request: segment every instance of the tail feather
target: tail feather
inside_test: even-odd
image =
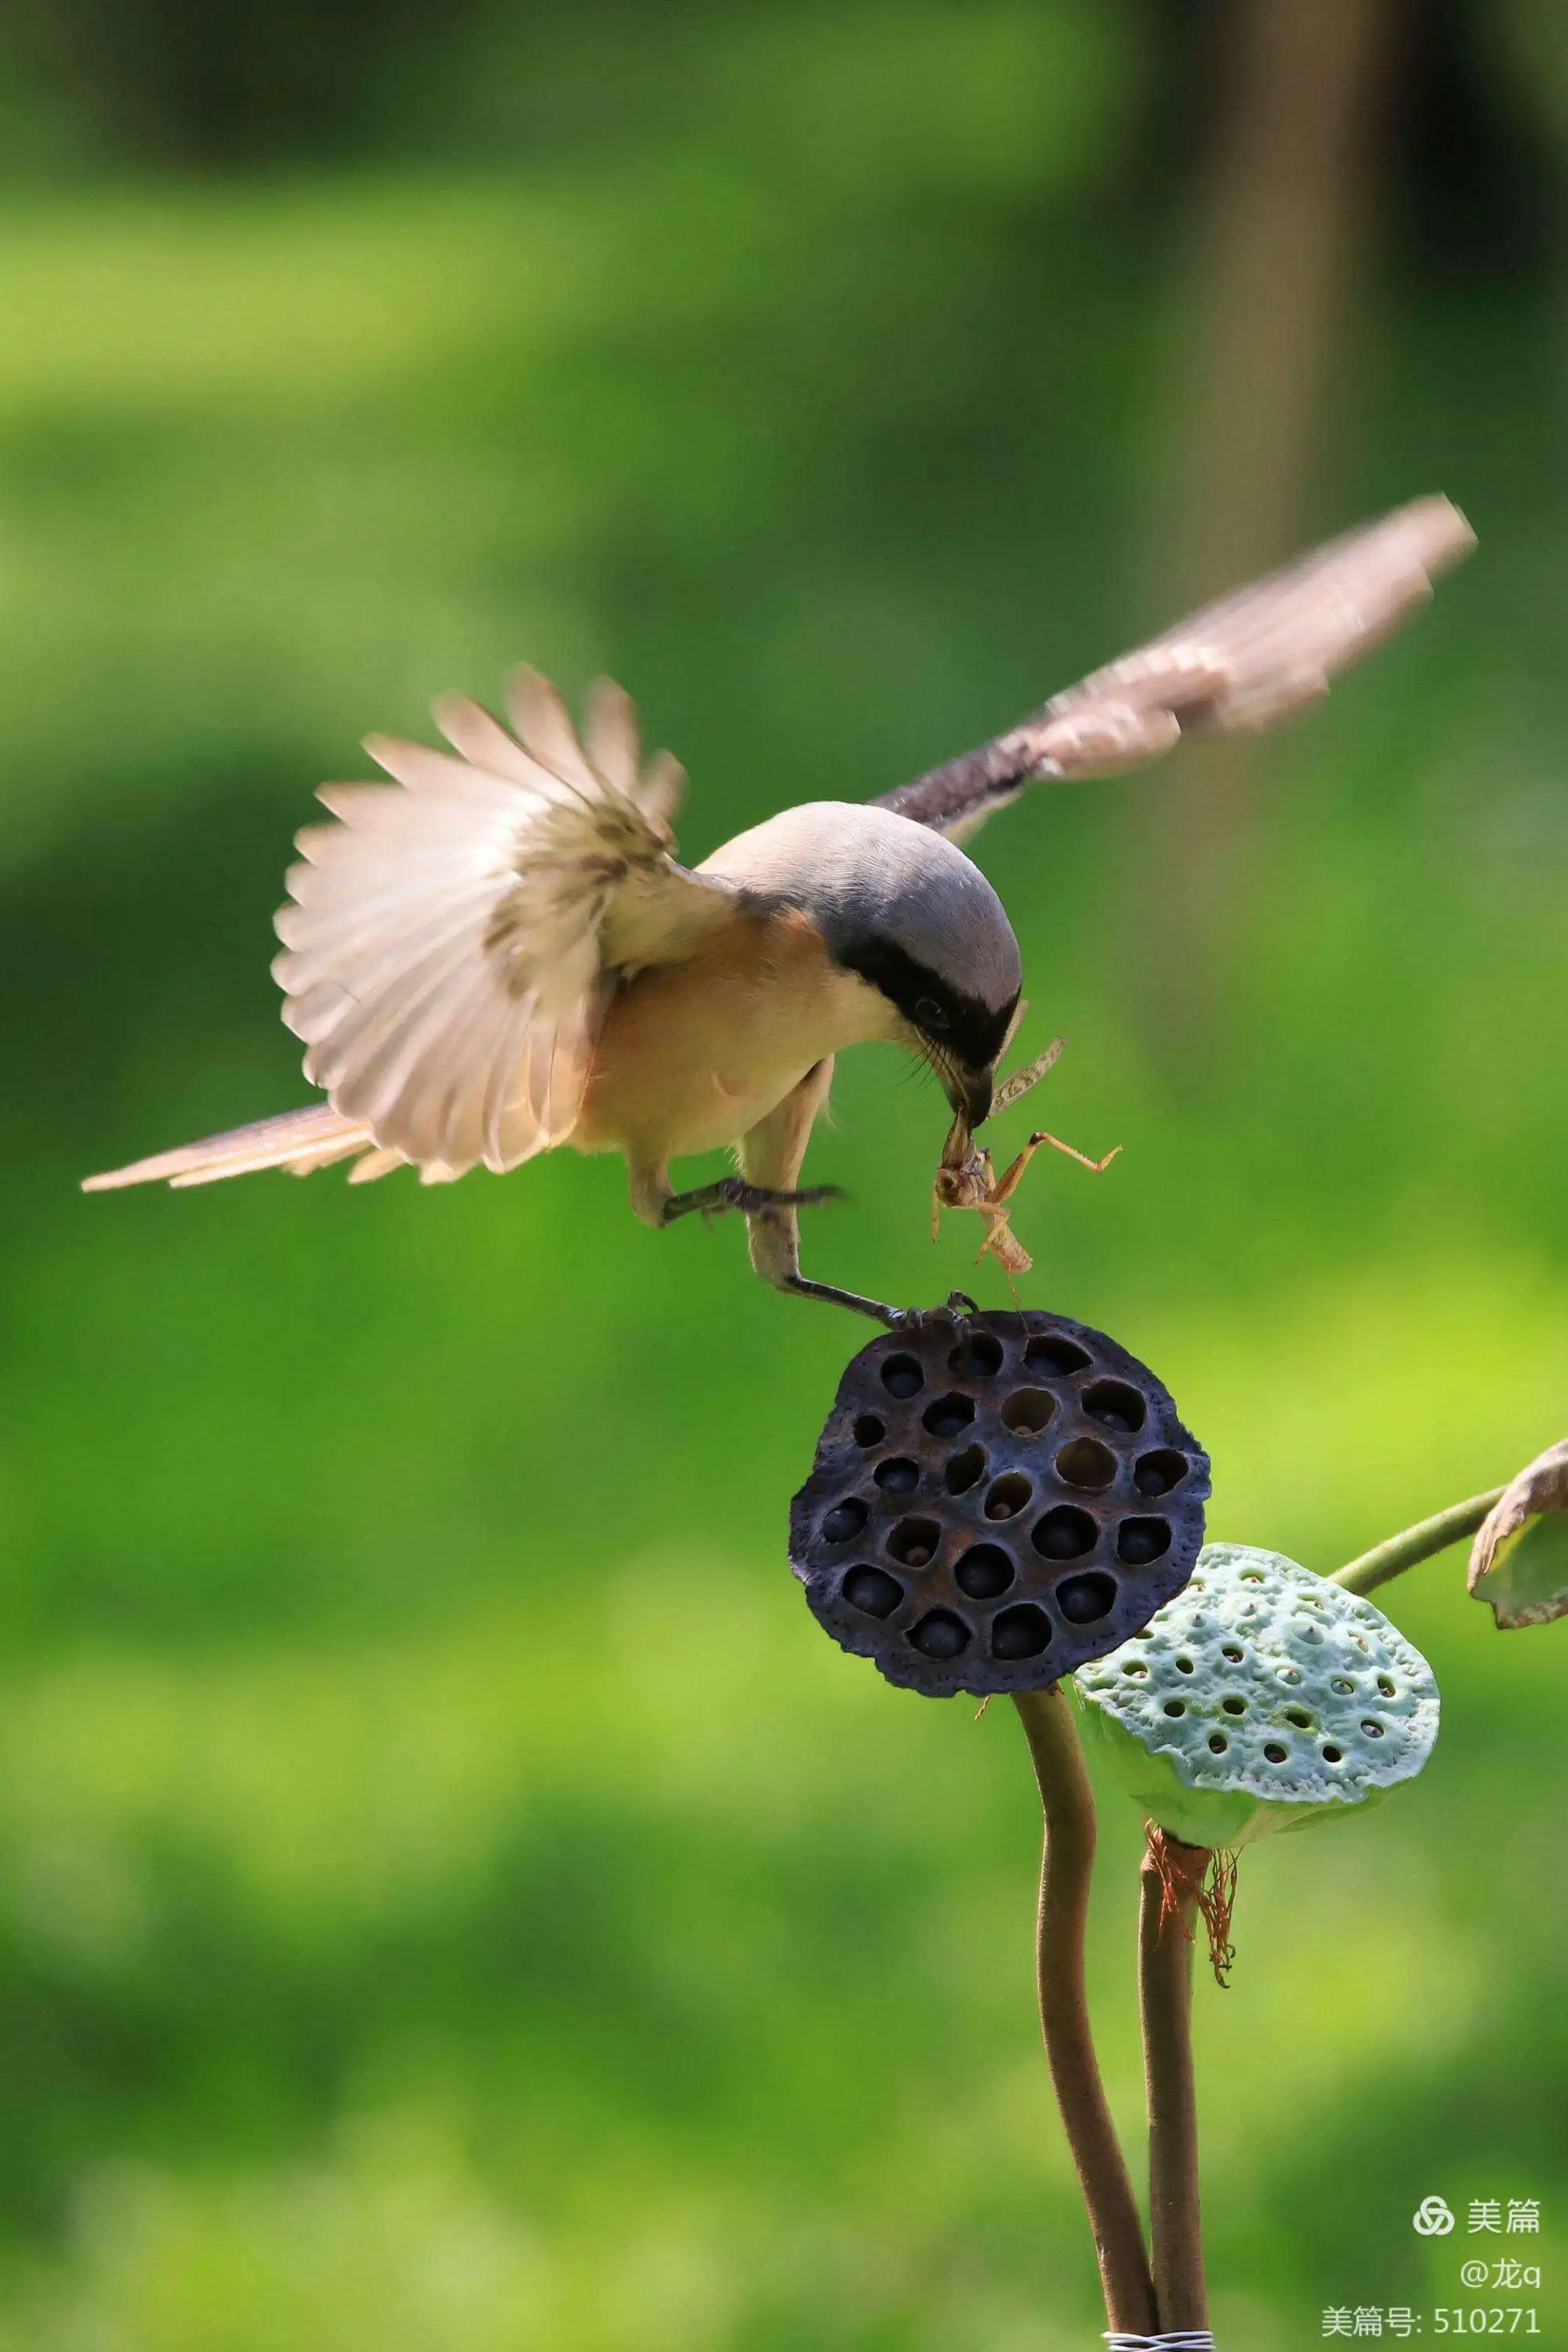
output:
[[[358,1160],[349,1173],[348,1181],[354,1185],[376,1181],[398,1168],[408,1164],[402,1153],[389,1148],[381,1148]]]
[[[249,1172],[284,1168],[300,1176],[358,1154],[375,1151],[375,1139],[368,1125],[343,1116],[324,1102],[252,1123],[88,1179],[81,1188],[89,1193],[166,1180],[175,1189],[185,1189]]]

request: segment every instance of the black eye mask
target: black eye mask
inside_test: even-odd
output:
[[[989,1069],[1005,1047],[1017,1001],[1016,993],[999,1008],[952,988],[891,940],[873,936],[840,950],[837,961],[881,992],[921,1034],[940,1035],[944,1049],[971,1069]]]

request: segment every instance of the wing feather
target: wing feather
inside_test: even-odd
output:
[[[552,684],[529,665],[520,665],[510,677],[507,688],[507,709],[523,751],[553,778],[594,799],[603,791],[605,780],[596,773],[580,741],[564,702]]]
[[[687,780],[686,772],[680,762],[666,751],[655,751],[642,771],[637,796],[640,809],[655,827],[668,828],[683,800]]]
[[[1432,594],[1434,582],[1470,552],[1476,539],[1463,515],[1445,498],[1424,498],[1329,542],[1299,561],[1201,609],[1153,640],[1065,690],[1015,730],[883,797],[881,804],[963,840],[1033,780],[1070,780],[1116,772],[1159,757],[1187,733],[1261,730],[1324,697],[1335,677],[1384,642]]]
[[[373,732],[363,739],[364,749],[384,771],[411,793],[434,801],[454,793],[464,798],[484,798],[504,779],[491,779],[488,770],[427,746]],[[374,806],[367,799],[362,805]]]
[[[411,1066],[432,1033],[447,1033],[455,1049],[466,983],[471,979],[472,944],[468,935],[405,971],[388,989],[357,999],[353,1011],[306,1059],[306,1074],[334,1099],[352,1090],[354,1114],[370,1121],[380,1141],[395,1118]],[[413,1099],[405,1107],[397,1140],[412,1158],[421,1160],[433,1155],[420,1145],[424,1106]]]
[[[596,771],[626,797],[639,801],[642,763],[641,732],[636,708],[629,696],[613,681],[601,677],[591,683],[586,700],[585,744],[589,758]]]
[[[1161,636],[1056,697],[1047,708],[1048,717],[1071,722],[1105,701],[1178,719],[1182,731],[1258,730],[1327,693],[1332,677],[1384,642],[1411,613],[1430,599],[1435,580],[1472,549],[1475,538],[1467,521],[1445,499],[1421,499],[1326,544],[1303,559],[1200,610]],[[1043,756],[1051,759],[1049,730],[1042,731]],[[1091,772],[1064,765],[1063,773]]]
[[[538,768],[515,740],[489,710],[469,698],[455,694],[439,697],[431,709],[437,727],[451,747],[477,769],[518,784],[531,786],[538,782]]]
[[[377,1161],[359,1181],[372,1181],[385,1152],[416,1163],[430,1181],[446,1181],[480,1161],[500,1171],[565,1139],[577,1117],[609,988],[616,972],[683,956],[734,910],[732,887],[689,875],[674,861],[661,818],[644,810],[645,791],[660,811],[671,800],[672,762],[643,763],[636,712],[617,688],[596,688],[591,709],[595,756],[583,745],[557,693],[538,673],[521,670],[508,688],[515,738],[478,704],[454,696],[436,707],[449,751],[374,735],[366,745],[393,784],[331,784],[320,795],[337,822],[304,828],[276,928],[282,946],[272,968],[286,998],[284,1019],[307,1045],[305,1070],[342,1117],[363,1125]]]

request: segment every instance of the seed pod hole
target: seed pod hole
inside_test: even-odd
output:
[[[924,1386],[924,1376],[919,1362],[911,1356],[897,1355],[888,1359],[881,1367],[881,1382],[890,1395],[901,1401],[913,1397]]]
[[[1064,1331],[1046,1331],[1037,1339],[1033,1339],[1022,1353],[1029,1370],[1058,1374],[1088,1371],[1093,1361],[1087,1348],[1082,1348]]]
[[[1064,1484],[1087,1491],[1100,1492],[1110,1486],[1115,1478],[1117,1467],[1116,1458],[1109,1448],[1096,1440],[1084,1437],[1073,1441],[1059,1451],[1055,1459],[1056,1473]]]
[[[977,1331],[968,1335],[952,1351],[949,1359],[949,1369],[953,1378],[960,1381],[993,1377],[1002,1369],[1004,1351],[1001,1344],[991,1333]]]
[[[1216,1755],[1224,1754],[1227,1751],[1229,1743],[1224,1735],[1216,1732],[1209,1736],[1207,1743],[1210,1751]]]
[[[941,1530],[936,1521],[922,1517],[912,1517],[900,1522],[887,1538],[887,1549],[891,1557],[910,1568],[921,1568],[929,1564],[941,1541]]]
[[[955,1658],[967,1647],[970,1640],[969,1631],[956,1616],[946,1611],[933,1610],[910,1629],[909,1641],[927,1657],[942,1660]]]
[[[1360,1727],[1363,1734],[1370,1738],[1380,1738],[1384,1735],[1383,1724],[1369,1718],[1362,1721]]]
[[[1237,1643],[1224,1643],[1221,1654],[1224,1658],[1232,1663],[1242,1663],[1245,1656],[1244,1649]]]
[[[886,1461],[879,1465],[874,1475],[876,1483],[883,1492],[891,1495],[901,1495],[912,1492],[919,1484],[920,1475],[919,1465],[912,1460],[900,1457]]]
[[[1380,1675],[1377,1678],[1377,1688],[1384,1696],[1392,1697],[1395,1695],[1396,1687],[1392,1678],[1384,1675]]]
[[[1337,1695],[1347,1695],[1354,1690],[1354,1683],[1349,1676],[1336,1675],[1331,1678],[1331,1687]]]
[[[1168,1717],[1173,1718],[1184,1717],[1186,1711],[1185,1703],[1178,1698],[1171,1698],[1164,1701],[1163,1712]]]
[[[994,1599],[1006,1591],[1016,1580],[1016,1570],[1013,1560],[998,1545],[982,1544],[972,1548],[958,1563],[954,1572],[955,1582],[969,1597],[978,1600]]]
[[[869,1515],[868,1505],[858,1497],[851,1497],[841,1501],[826,1513],[822,1523],[822,1536],[830,1545],[847,1542],[865,1527]]]
[[[1133,1433],[1143,1426],[1146,1417],[1146,1406],[1140,1393],[1126,1382],[1108,1379],[1096,1381],[1084,1392],[1083,1402],[1085,1412],[1110,1430],[1121,1433]]]
[[[1090,1571],[1066,1577],[1057,1585],[1054,1597],[1058,1612],[1071,1624],[1086,1624],[1100,1622],[1110,1613],[1117,1599],[1117,1586],[1114,1577],[1103,1571]]]
[[[1021,1472],[1007,1473],[995,1480],[988,1491],[984,1501],[984,1513],[988,1519],[1006,1519],[1014,1517],[1026,1507],[1031,1499],[1033,1491],[1030,1482]]]
[[[895,1579],[884,1570],[871,1565],[860,1565],[847,1571],[842,1588],[844,1598],[858,1611],[879,1620],[885,1620],[893,1614],[903,1598],[903,1590]]]
[[[1177,1670],[1184,1674],[1191,1675],[1194,1670],[1194,1660],[1190,1656],[1185,1654],[1177,1656],[1175,1663]]]
[[[1028,1370],[1043,1374],[1069,1375],[1089,1369],[1092,1360],[1086,1350],[1065,1336],[1053,1334],[1032,1339],[1025,1349],[1025,1363]]]
[[[881,1444],[886,1436],[885,1423],[875,1414],[864,1413],[857,1417],[853,1426],[853,1434],[856,1444],[863,1449],[868,1450]]]
[[[987,1457],[982,1446],[974,1444],[951,1458],[945,1466],[944,1482],[949,1494],[958,1496],[972,1489],[984,1475],[987,1465]]]
[[[1311,1727],[1313,1718],[1308,1710],[1299,1706],[1291,1706],[1285,1709],[1286,1719],[1294,1726],[1300,1728],[1308,1728]]]
[[[1331,1764],[1337,1764],[1342,1760],[1342,1752],[1336,1745],[1325,1744],[1321,1750],[1324,1760]]]
[[[1096,1523],[1089,1514],[1074,1507],[1063,1505],[1051,1509],[1035,1527],[1031,1538],[1034,1548],[1047,1559],[1065,1560],[1082,1557],[1093,1549],[1099,1536]]]
[[[992,1627],[992,1645],[994,1655],[1003,1659],[1022,1659],[1037,1656],[1047,1649],[1053,1638],[1050,1622],[1042,1610],[1031,1603],[1020,1603],[999,1612]]]
[[[1233,1717],[1241,1717],[1247,1712],[1247,1701],[1239,1696],[1228,1696],[1221,1702],[1223,1711]]]
[[[1117,1540],[1118,1556],[1130,1566],[1144,1565],[1163,1556],[1171,1544],[1172,1533],[1169,1522],[1160,1517],[1128,1517],[1121,1522]]]
[[[1024,1436],[1038,1434],[1047,1428],[1056,1412],[1056,1402],[1049,1392],[1039,1389],[1016,1391],[1002,1406],[1000,1417],[1005,1426],[1016,1434]]]
[[[974,1418],[974,1405],[969,1398],[956,1393],[950,1393],[934,1401],[926,1410],[922,1417],[924,1427],[934,1436],[944,1443],[960,1436]]]
[[[1147,1663],[1140,1659],[1134,1659],[1125,1662],[1122,1671],[1127,1675],[1135,1678],[1146,1678],[1149,1672]]]
[[[1267,1742],[1264,1748],[1265,1758],[1270,1762],[1279,1763],[1287,1760],[1288,1749],[1279,1742]]]
[[[1186,1475],[1190,1465],[1186,1456],[1173,1449],[1156,1449],[1139,1457],[1134,1466],[1133,1482],[1136,1491],[1148,1497],[1157,1497],[1173,1490]]]

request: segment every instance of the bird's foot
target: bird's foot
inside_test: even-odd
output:
[[[894,1310],[898,1319],[893,1328],[914,1330],[938,1323],[956,1323],[980,1311],[976,1302],[966,1294],[954,1290],[944,1304],[936,1307]]]
[[[660,1222],[665,1226],[693,1211],[707,1215],[731,1211],[755,1215],[770,1209],[815,1205],[845,1197],[841,1187],[826,1185],[796,1190],[782,1190],[754,1185],[739,1177],[729,1177],[687,1192],[671,1195],[664,1202]]]

